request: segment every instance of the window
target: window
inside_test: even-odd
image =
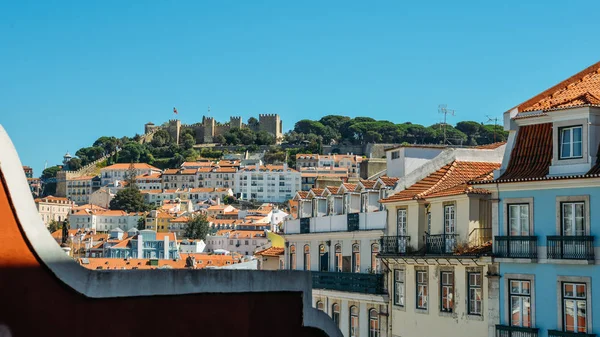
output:
[[[586,233],[585,223],[584,206],[584,202],[566,202],[561,204],[562,212],[562,235],[567,236],[584,236]]]
[[[371,309],[369,312],[369,337],[378,337],[380,336],[379,321],[379,317],[378,313],[375,309]]]
[[[305,245],[304,248],[304,270],[310,270],[310,247],[309,245]]]
[[[453,302],[454,280],[454,271],[442,271],[440,276],[441,280],[441,308],[440,306],[442,312],[449,312],[449,313],[453,312]]]
[[[531,285],[530,281],[524,280],[509,280],[510,288],[510,299],[509,297],[510,304],[509,313],[511,326],[524,327],[531,327]]]
[[[324,307],[323,306],[323,302],[321,301],[317,301],[316,306],[317,309],[321,311],[323,311]]]
[[[329,262],[328,253],[326,249],[324,244],[320,244],[322,245],[319,245],[319,271],[329,271],[329,265],[328,267]]]
[[[296,269],[296,249],[294,245],[290,246],[290,254],[289,263],[291,271]]]
[[[444,206],[444,233],[449,234],[450,234],[455,232],[455,206],[453,205],[448,205]]]
[[[416,278],[417,290],[416,288],[417,296],[417,301],[416,305],[417,309],[428,309],[427,303],[428,297],[428,272],[425,270],[416,270]]]
[[[359,335],[359,317],[358,308],[355,306],[351,306],[350,309],[350,337],[358,337]]]
[[[353,244],[352,247],[352,272],[355,273],[360,273],[360,248],[359,244]]]
[[[391,158],[392,160],[400,158],[400,151],[394,151],[393,153],[392,151]]]
[[[338,272],[342,272],[343,258],[342,253],[342,249],[340,244],[336,244],[335,247],[335,271]]]
[[[401,236],[405,236],[407,231],[407,210],[405,209],[399,209],[397,212],[397,235]]]
[[[340,316],[340,311],[339,304],[335,303],[332,306],[332,319],[338,328],[339,328]]]
[[[405,286],[404,282],[405,278],[405,271],[402,269],[395,269],[394,272],[394,305],[404,307],[405,293]]]
[[[565,159],[582,158],[582,126],[575,126],[573,127],[566,127],[560,129],[560,159]]]
[[[482,272],[467,272],[468,280],[468,314],[473,315],[482,315]]]
[[[374,273],[378,273],[380,268],[379,267],[379,260],[377,257],[377,256],[379,252],[379,245],[377,244],[372,244],[371,249],[371,272]]]
[[[528,236],[530,232],[529,225],[529,204],[508,204],[509,229],[510,236]]]
[[[579,283],[563,282],[563,293],[562,291],[563,303],[562,307],[563,313],[563,329],[568,332],[587,333],[587,288],[585,283]]]

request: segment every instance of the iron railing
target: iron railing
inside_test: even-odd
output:
[[[585,260],[594,260],[594,236],[547,236],[547,259],[562,259]]]
[[[495,239],[494,255],[497,257],[506,258],[518,258],[537,259],[537,236],[496,236]]]
[[[500,325],[496,325],[496,337],[538,337],[538,328],[530,328],[510,326]]]
[[[574,332],[568,332],[556,330],[548,330],[548,337],[596,337],[596,334],[583,333],[579,332],[580,333]]]
[[[456,249],[457,243],[458,234],[437,234],[433,235],[426,233],[425,236],[426,250],[426,254],[438,254],[442,255],[447,254],[453,254]]]
[[[313,289],[324,289],[342,291],[369,294],[385,294],[383,274],[352,273],[340,272],[322,272],[312,271]]]
[[[410,236],[385,236],[381,238],[381,254],[405,254],[408,252],[408,248],[410,243]]]

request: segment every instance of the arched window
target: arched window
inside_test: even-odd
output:
[[[327,250],[324,244],[320,244],[322,245],[319,245],[319,271],[329,271],[329,259]]]
[[[379,252],[379,244],[375,243],[371,245],[371,272],[374,273],[378,273],[380,269],[379,258],[378,260],[377,256]]]
[[[335,247],[335,271],[338,272],[342,272],[342,263],[343,259],[342,254],[342,248],[340,244],[336,244]]]
[[[378,312],[375,309],[371,309],[369,312],[369,337],[380,337],[379,318]]]
[[[296,250],[295,245],[291,245],[293,246],[290,246],[289,261],[289,266],[291,270],[295,270],[296,268]]]
[[[324,309],[324,305],[322,301],[317,301],[316,306],[317,309],[321,311],[325,310]]]
[[[354,306],[350,306],[350,332],[349,336],[352,337],[358,337],[359,335],[359,314],[358,307]]]
[[[310,247],[309,245],[305,245],[304,248],[304,270],[310,270]]]
[[[335,303],[332,306],[332,318],[337,327],[339,328],[340,316],[340,309],[339,304]]]
[[[352,272],[355,273],[360,273],[360,245],[358,244],[353,244],[352,247]]]

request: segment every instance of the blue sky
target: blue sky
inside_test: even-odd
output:
[[[11,136],[24,164],[32,166],[38,176],[46,160],[49,165],[58,164],[65,151],[74,152],[104,135],[122,136],[142,133],[145,122],[161,123],[173,117],[172,108],[176,107],[183,122],[198,122],[210,104],[212,116],[224,121],[231,115],[240,115],[245,120],[260,113],[280,113],[287,131],[300,117],[317,119],[326,114],[375,117],[400,123],[407,121],[429,125],[439,121],[438,104],[445,103],[457,113],[449,122],[464,120],[486,121],[487,115],[500,117],[502,112],[569,76],[600,60],[600,46],[594,43],[600,23],[585,15],[600,10],[600,1],[537,1],[526,4],[520,1],[263,1],[252,4],[247,1],[5,1],[0,4],[0,121]]]

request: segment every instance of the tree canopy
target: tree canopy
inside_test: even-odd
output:
[[[209,232],[209,224],[207,218],[204,214],[199,214],[194,216],[188,221],[183,235],[185,238],[197,240],[197,239],[204,240]]]
[[[117,192],[114,198],[110,201],[109,208],[112,210],[122,210],[128,212],[144,212],[150,210],[150,205],[146,204],[142,195],[137,188],[127,187]]]

